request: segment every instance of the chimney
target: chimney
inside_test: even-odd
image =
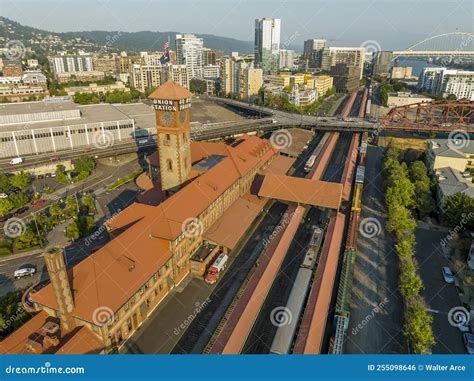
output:
[[[75,322],[72,313],[74,309],[74,303],[71,289],[65,264],[62,250],[54,247],[44,254],[44,257],[55,296],[59,311],[59,316],[61,328],[61,335],[63,335],[75,328]]]

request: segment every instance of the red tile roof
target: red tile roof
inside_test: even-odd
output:
[[[217,144],[215,148],[218,153],[225,149],[229,155],[224,159],[158,206],[133,204],[109,222],[109,226],[114,229],[127,229],[104,246],[70,270],[71,287],[74,291],[74,307],[73,315],[88,321],[93,321],[92,317],[96,309],[104,306],[116,311],[161,267],[171,258],[172,254],[169,247],[169,240],[175,240],[182,232],[182,224],[186,219],[196,217],[221,195],[225,190],[241,176],[278,153],[268,141],[252,136],[246,136],[234,147]],[[31,295],[31,299],[35,302],[57,309],[57,305],[51,284]],[[213,148],[209,142],[208,149]]]
[[[187,98],[190,98],[194,95],[189,91],[175,82],[170,80],[165,83],[159,87],[149,95],[148,99],[160,99],[179,100]]]
[[[261,187],[258,193],[259,196],[293,202],[334,209],[339,209],[342,195],[342,184],[319,181],[273,174],[266,174]]]

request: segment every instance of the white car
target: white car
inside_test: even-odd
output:
[[[15,271],[14,274],[15,279],[19,279],[26,276],[32,276],[36,273],[36,269],[32,267],[23,267],[25,268],[21,268]]]
[[[0,199],[3,198],[8,198],[8,195],[5,193],[0,193]]]
[[[453,283],[454,283],[454,276],[452,270],[448,267],[446,266],[442,268],[442,274],[445,282],[450,284]]]

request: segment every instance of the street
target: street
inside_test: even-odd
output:
[[[64,235],[64,229],[67,223],[56,226],[48,235],[46,248],[33,251],[30,255],[21,254],[17,257],[12,256],[0,258],[0,296],[15,290],[24,289],[41,280],[48,279],[47,270],[42,255],[46,249],[55,246],[64,247],[67,267],[72,267],[88,256],[92,250],[104,245],[109,240],[107,232],[103,231],[86,244],[85,238],[70,244]],[[107,217],[117,213],[125,208],[133,202],[140,191],[134,182],[132,181],[115,190],[106,190],[107,186],[115,182],[119,178],[128,174],[139,167],[135,160],[118,166],[98,165],[95,175],[79,184],[61,188],[58,192],[63,199],[69,195],[79,191],[82,192],[88,190],[94,191],[98,213],[96,217],[96,224],[98,228],[103,224]],[[33,275],[16,280],[13,276],[14,271],[27,265],[34,266],[37,272]],[[57,195],[54,199],[35,209],[35,213],[45,209],[59,197]],[[32,218],[30,210],[19,217],[28,220]]]
[[[344,353],[365,354],[387,354],[406,353],[405,340],[402,333],[404,321],[402,300],[398,287],[398,257],[395,251],[393,241],[385,230],[386,217],[381,172],[383,148],[379,147],[368,146],[364,188],[362,196],[361,224],[357,245],[358,251],[354,266],[350,324],[346,334]],[[372,223],[373,230],[362,228],[368,222]],[[367,233],[361,234],[364,229]]]

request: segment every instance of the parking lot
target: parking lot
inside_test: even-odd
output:
[[[432,349],[433,354],[461,354],[466,353],[461,332],[449,323],[448,316],[450,310],[455,307],[462,306],[454,284],[449,284],[444,281],[441,270],[443,266],[449,266],[448,262],[443,252],[441,244],[441,240],[446,237],[446,231],[437,231],[430,228],[418,227],[416,231],[416,251],[415,255],[419,266],[419,272],[425,286],[422,294],[428,305],[429,311],[433,317],[433,330],[437,343]]]

